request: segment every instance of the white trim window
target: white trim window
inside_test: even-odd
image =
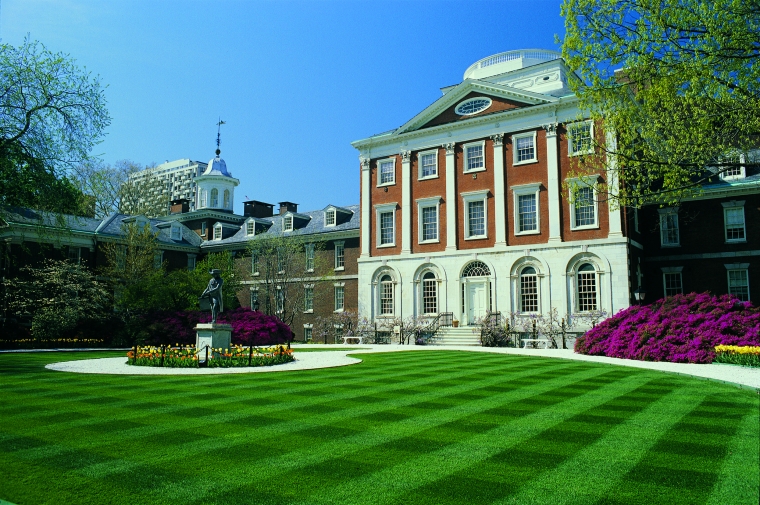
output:
[[[428,271],[423,274],[421,282],[421,291],[420,295],[421,303],[421,313],[425,315],[434,315],[438,313],[438,281],[435,274],[430,271]]]
[[[468,173],[477,172],[486,170],[485,163],[485,140],[471,143],[463,145],[464,163],[463,172]]]
[[[666,297],[673,296],[680,294],[683,294],[682,271],[682,267],[662,267],[661,269],[663,277],[663,291]]]
[[[182,230],[180,225],[178,224],[173,224],[171,227],[171,239],[175,241],[181,241],[182,239]]]
[[[345,305],[345,297],[344,284],[340,283],[334,285],[334,312],[343,312]]]
[[[223,195],[223,205],[225,209],[227,209],[231,208],[231,204],[230,191],[227,189],[225,189]]]
[[[252,311],[253,309],[258,303],[258,299],[259,293],[258,288],[251,288],[250,291],[250,303],[249,307],[250,307]]]
[[[212,188],[210,194],[210,207],[213,208],[218,208],[219,204],[219,202],[218,189],[214,188]]]
[[[575,156],[589,154],[593,154],[594,150],[593,140],[594,128],[593,121],[589,120],[571,124],[570,123],[567,127],[569,156]]]
[[[196,265],[196,255],[194,254],[188,254],[187,257],[187,268],[189,271],[193,271],[195,269]]]
[[[246,224],[246,236],[254,236],[255,234],[255,222],[253,221],[248,221]]]
[[[746,229],[744,207],[744,201],[731,201],[729,202],[722,202],[724,217],[724,234],[726,242],[746,242]]]
[[[395,164],[396,160],[395,156],[390,158],[377,161],[378,182],[377,187],[391,185],[395,185]]]
[[[392,278],[389,274],[385,274],[380,277],[378,285],[378,292],[379,308],[378,312],[380,316],[393,316],[394,312],[394,283]]]
[[[418,163],[419,167],[418,172],[418,180],[424,180],[438,177],[438,168],[437,166],[438,150],[430,150],[432,151],[420,152],[418,155]]]
[[[516,134],[512,136],[513,154],[513,166],[537,162],[536,145],[536,131],[520,134]]]
[[[324,227],[332,227],[336,226],[337,221],[336,216],[337,212],[335,209],[331,209],[324,212]]]
[[[81,265],[81,248],[79,247],[69,246],[67,252],[68,260],[73,263],[77,265]],[[163,255],[163,251],[159,251],[159,252],[155,254],[160,254],[161,260],[162,262]],[[156,268],[160,268],[161,262],[159,262]]]
[[[572,230],[592,229],[599,227],[598,222],[598,204],[593,186],[584,183],[580,181],[572,181],[570,184],[569,194],[570,220]]]
[[[306,272],[314,272],[315,256],[315,244],[307,244],[304,246],[305,252],[305,268]]]
[[[735,296],[742,301],[750,301],[749,280],[748,269],[749,263],[725,264],[727,271],[728,289],[728,293]]]
[[[201,236],[205,237],[207,233],[207,224],[206,222],[202,222],[201,225]]]
[[[584,262],[579,266],[575,275],[576,285],[576,312],[584,312],[595,311],[598,307],[598,282],[596,268],[591,262]]]
[[[397,203],[392,203],[375,206],[376,212],[377,246],[378,248],[395,246],[396,232],[396,211]]]
[[[732,163],[735,165],[725,168],[720,174],[720,178],[724,180],[736,180],[745,178],[746,174],[746,169],[744,163],[746,163],[746,157],[744,153],[738,153],[732,156],[727,156],[722,159],[723,162],[728,163]]]
[[[207,207],[207,190],[203,188],[200,192],[200,207],[203,208]]]
[[[281,286],[276,287],[275,297],[276,309],[276,313],[283,314],[285,309],[285,293]]]
[[[157,269],[161,269],[163,262],[164,251],[159,250],[154,253],[154,268]]]
[[[540,234],[540,226],[539,195],[541,184],[537,183],[512,187],[514,198],[514,225],[515,235],[519,235]]]
[[[489,97],[474,97],[466,100],[458,104],[455,109],[455,113],[459,115],[473,115],[486,110],[492,105],[492,101]]]
[[[519,277],[520,303],[520,311],[524,313],[536,313],[540,312],[539,307],[539,279],[537,271],[534,266],[528,265],[521,269]]]
[[[314,291],[314,285],[313,284],[309,285],[304,285],[304,313],[313,313]]]
[[[288,232],[292,232],[293,230],[293,216],[291,215],[287,215],[283,217],[283,231]]]
[[[678,207],[672,207],[670,208],[658,209],[660,225],[660,229],[661,247],[676,247],[680,246],[680,238],[678,212]]]
[[[260,267],[258,254],[254,253],[252,253],[251,258],[251,274],[257,277],[260,273],[259,271]]]
[[[312,341],[313,339],[313,325],[308,323],[303,325],[304,335],[304,341],[308,343]]]
[[[463,200],[465,212],[464,227],[464,234],[465,240],[483,239],[487,237],[488,222],[487,219],[487,202],[488,190],[483,191],[469,192],[461,194]]]
[[[218,224],[213,227],[213,240],[221,240],[222,238],[222,224]]]
[[[439,243],[439,210],[441,198],[437,196],[431,198],[417,199],[418,211],[418,243],[422,244],[427,243]]]
[[[345,266],[345,241],[335,241],[334,244],[335,251],[334,264],[334,270],[339,271],[344,270]]]

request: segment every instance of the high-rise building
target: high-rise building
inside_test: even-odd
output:
[[[207,169],[207,163],[185,159],[181,159],[173,161],[168,161],[155,167],[150,167],[130,175],[130,182],[136,185],[139,192],[139,204],[155,208],[164,208],[168,213],[170,201],[184,199],[190,201],[190,210],[195,210],[197,189],[195,179]]]

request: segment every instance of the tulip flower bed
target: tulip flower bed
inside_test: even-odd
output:
[[[214,368],[228,367],[269,366],[295,361],[291,350],[280,346],[265,348],[234,346],[229,349],[210,349],[207,367]],[[127,353],[128,364],[138,366],[145,366],[179,368],[199,368],[199,360],[194,346],[182,347],[158,347],[152,346],[142,347],[138,346],[136,356],[134,348]]]
[[[692,293],[665,298],[646,306],[632,306],[603,321],[576,340],[575,349],[576,353],[649,361],[664,361],[682,363],[711,363],[716,357],[715,347],[719,345],[746,346],[760,346],[760,308],[752,306],[750,302],[743,302],[729,295],[713,296],[708,293]]]
[[[715,347],[716,356],[714,361],[718,363],[734,364],[751,367],[760,367],[760,346],[742,346],[720,345]]]

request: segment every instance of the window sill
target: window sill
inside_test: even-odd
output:
[[[342,308],[340,309],[336,309],[332,312],[337,313],[343,313],[344,311],[344,309]]]
[[[486,235],[483,235],[479,236],[474,236],[466,237],[463,239],[467,241],[472,240],[483,240],[488,238],[488,236]]]
[[[661,244],[661,248],[676,248],[681,247],[680,243],[678,244]]]
[[[571,157],[582,156],[587,155],[594,154],[594,151],[592,150],[588,150],[586,151],[581,151],[573,153],[568,153],[568,156]]]
[[[394,180],[393,182],[389,182],[378,184],[376,187],[380,188],[381,187],[391,186],[396,184]]]
[[[517,162],[513,162],[513,166],[520,166],[539,163],[538,162],[537,158],[536,158],[529,160],[525,160]]]
[[[309,310],[303,311],[303,314],[311,314],[313,313],[313,309],[311,310]]]
[[[435,175],[431,175],[422,177],[418,177],[418,181],[423,181],[427,180],[438,179],[439,177],[440,176],[436,173]]]
[[[334,271],[338,272],[339,271],[344,271],[345,269],[345,267],[338,267],[334,268]]]
[[[438,239],[433,239],[429,240],[420,241],[417,243],[421,245],[428,244],[435,244],[440,243],[440,240]]]
[[[579,231],[588,230],[599,229],[599,225],[597,224],[593,224],[595,225],[588,225],[573,227],[570,228],[571,231]]]
[[[531,230],[529,231],[525,231],[517,232],[516,231],[515,236],[536,235],[540,235],[540,230]]]
[[[747,243],[746,237],[745,239],[726,240],[725,243],[728,244],[740,244]]]
[[[466,174],[476,173],[481,172],[485,172],[486,170],[486,168],[484,166],[483,168],[479,168],[470,170],[463,170],[463,173]]]
[[[305,272],[308,273],[313,273],[314,271],[313,267],[312,269],[306,269]]]
[[[394,243],[390,244],[386,244],[378,245],[375,247],[379,249],[384,248],[389,248],[394,247],[397,245]]]

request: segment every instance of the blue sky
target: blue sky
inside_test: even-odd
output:
[[[359,155],[349,142],[398,127],[441,96],[439,88],[460,82],[467,66],[486,56],[507,50],[527,48],[558,49],[554,38],[564,33],[559,0],[443,1],[430,0],[368,1],[314,0],[310,1],[92,0],[0,0],[0,40],[18,47],[27,34],[51,50],[67,53],[104,82],[112,122],[105,139],[93,152],[109,164],[124,158],[143,164],[186,158],[207,162],[214,155],[217,119],[222,117],[222,155],[230,171],[242,182],[236,191],[235,211],[241,213],[244,197],[270,202],[293,201],[303,210],[321,209],[329,204],[347,205],[359,202]]]

